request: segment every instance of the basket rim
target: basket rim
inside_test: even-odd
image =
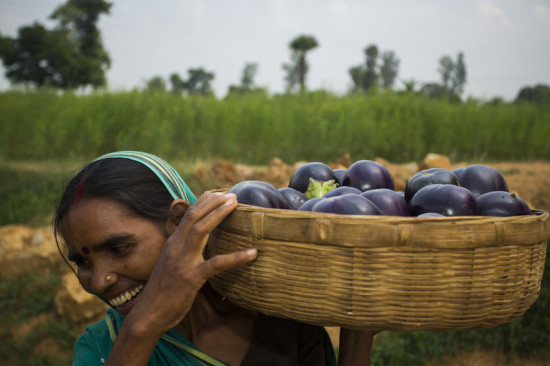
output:
[[[235,211],[244,213],[249,212],[258,212],[276,216],[282,216],[295,219],[302,218],[306,218],[329,219],[338,221],[343,218],[347,221],[385,221],[397,224],[420,223],[433,222],[452,223],[456,222],[465,223],[472,221],[479,223],[517,222],[522,223],[526,222],[549,221],[550,216],[549,212],[539,209],[531,209],[531,215],[525,215],[501,217],[497,216],[466,216],[432,217],[400,216],[373,215],[343,215],[339,214],[283,209],[267,208],[239,203]],[[226,187],[221,189],[215,189],[206,191],[205,193],[222,192],[228,192]],[[547,230],[550,235],[550,225]]]
[[[460,216],[438,217],[395,216],[377,215],[347,215],[328,213],[268,208],[239,203],[235,211],[246,212],[260,212],[276,216],[280,215],[285,217],[294,218],[333,219],[338,221],[343,218],[347,221],[390,221],[399,224],[423,222],[439,222],[446,223],[459,222],[464,223],[470,221],[474,221],[478,223],[512,222],[526,222],[547,221],[550,216],[549,212],[538,209],[531,209],[532,215],[523,215],[502,217],[494,216]]]

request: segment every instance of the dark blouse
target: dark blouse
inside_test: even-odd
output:
[[[323,328],[305,324],[290,320],[272,317],[258,314],[255,324],[253,339],[241,365],[242,366],[262,365],[263,366],[290,366],[294,365],[309,366],[318,366],[327,365],[326,357],[327,353],[331,354],[326,349],[328,336]]]

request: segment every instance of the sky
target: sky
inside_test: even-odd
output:
[[[98,24],[106,49],[113,63],[107,73],[109,89],[114,91],[143,88],[147,79],[158,75],[168,80],[170,74],[177,73],[185,79],[188,69],[200,67],[215,74],[212,86],[217,96],[224,97],[230,84],[239,84],[245,63],[257,63],[258,69],[254,84],[268,89],[271,94],[285,90],[283,64],[290,61],[289,42],[301,33],[315,37],[320,46],[308,53],[309,72],[307,76],[308,89],[324,89],[336,93],[346,93],[351,86],[350,68],[365,62],[364,49],[373,43],[382,52],[393,51],[400,61],[395,89],[403,89],[403,81],[414,81],[418,84],[441,81],[438,69],[440,57],[449,56],[455,60],[459,52],[463,52],[467,70],[467,79],[464,95],[487,100],[497,96],[512,101],[522,87],[550,83],[550,0],[414,0],[302,0],[298,1],[282,0],[114,0],[110,15],[102,16]],[[0,34],[15,37],[19,27],[39,22],[50,28],[56,25],[47,18],[63,0],[0,0]],[[5,70],[0,65],[0,90],[8,89],[10,83],[3,77]]]

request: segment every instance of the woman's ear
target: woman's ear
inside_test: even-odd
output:
[[[175,231],[184,215],[187,210],[190,206],[188,202],[187,202],[182,199],[177,199],[171,202],[170,209],[170,216],[166,222],[166,229],[169,236]]]

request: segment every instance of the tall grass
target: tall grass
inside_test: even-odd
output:
[[[299,95],[266,96],[253,94],[223,99],[177,96],[165,93],[124,92],[83,95],[43,91],[30,93],[10,92],[0,94],[0,158],[12,160],[37,159],[88,159],[113,150],[131,149],[148,151],[169,159],[225,158],[248,164],[264,164],[275,155],[288,162],[303,160],[329,162],[348,152],[354,161],[379,156],[394,162],[418,161],[430,152],[442,153],[458,160],[529,160],[550,158],[550,145],[545,142],[550,133],[550,115],[548,107],[531,104],[503,104],[496,106],[471,102],[459,104],[412,95],[389,93],[374,95],[337,96],[322,92]]]

